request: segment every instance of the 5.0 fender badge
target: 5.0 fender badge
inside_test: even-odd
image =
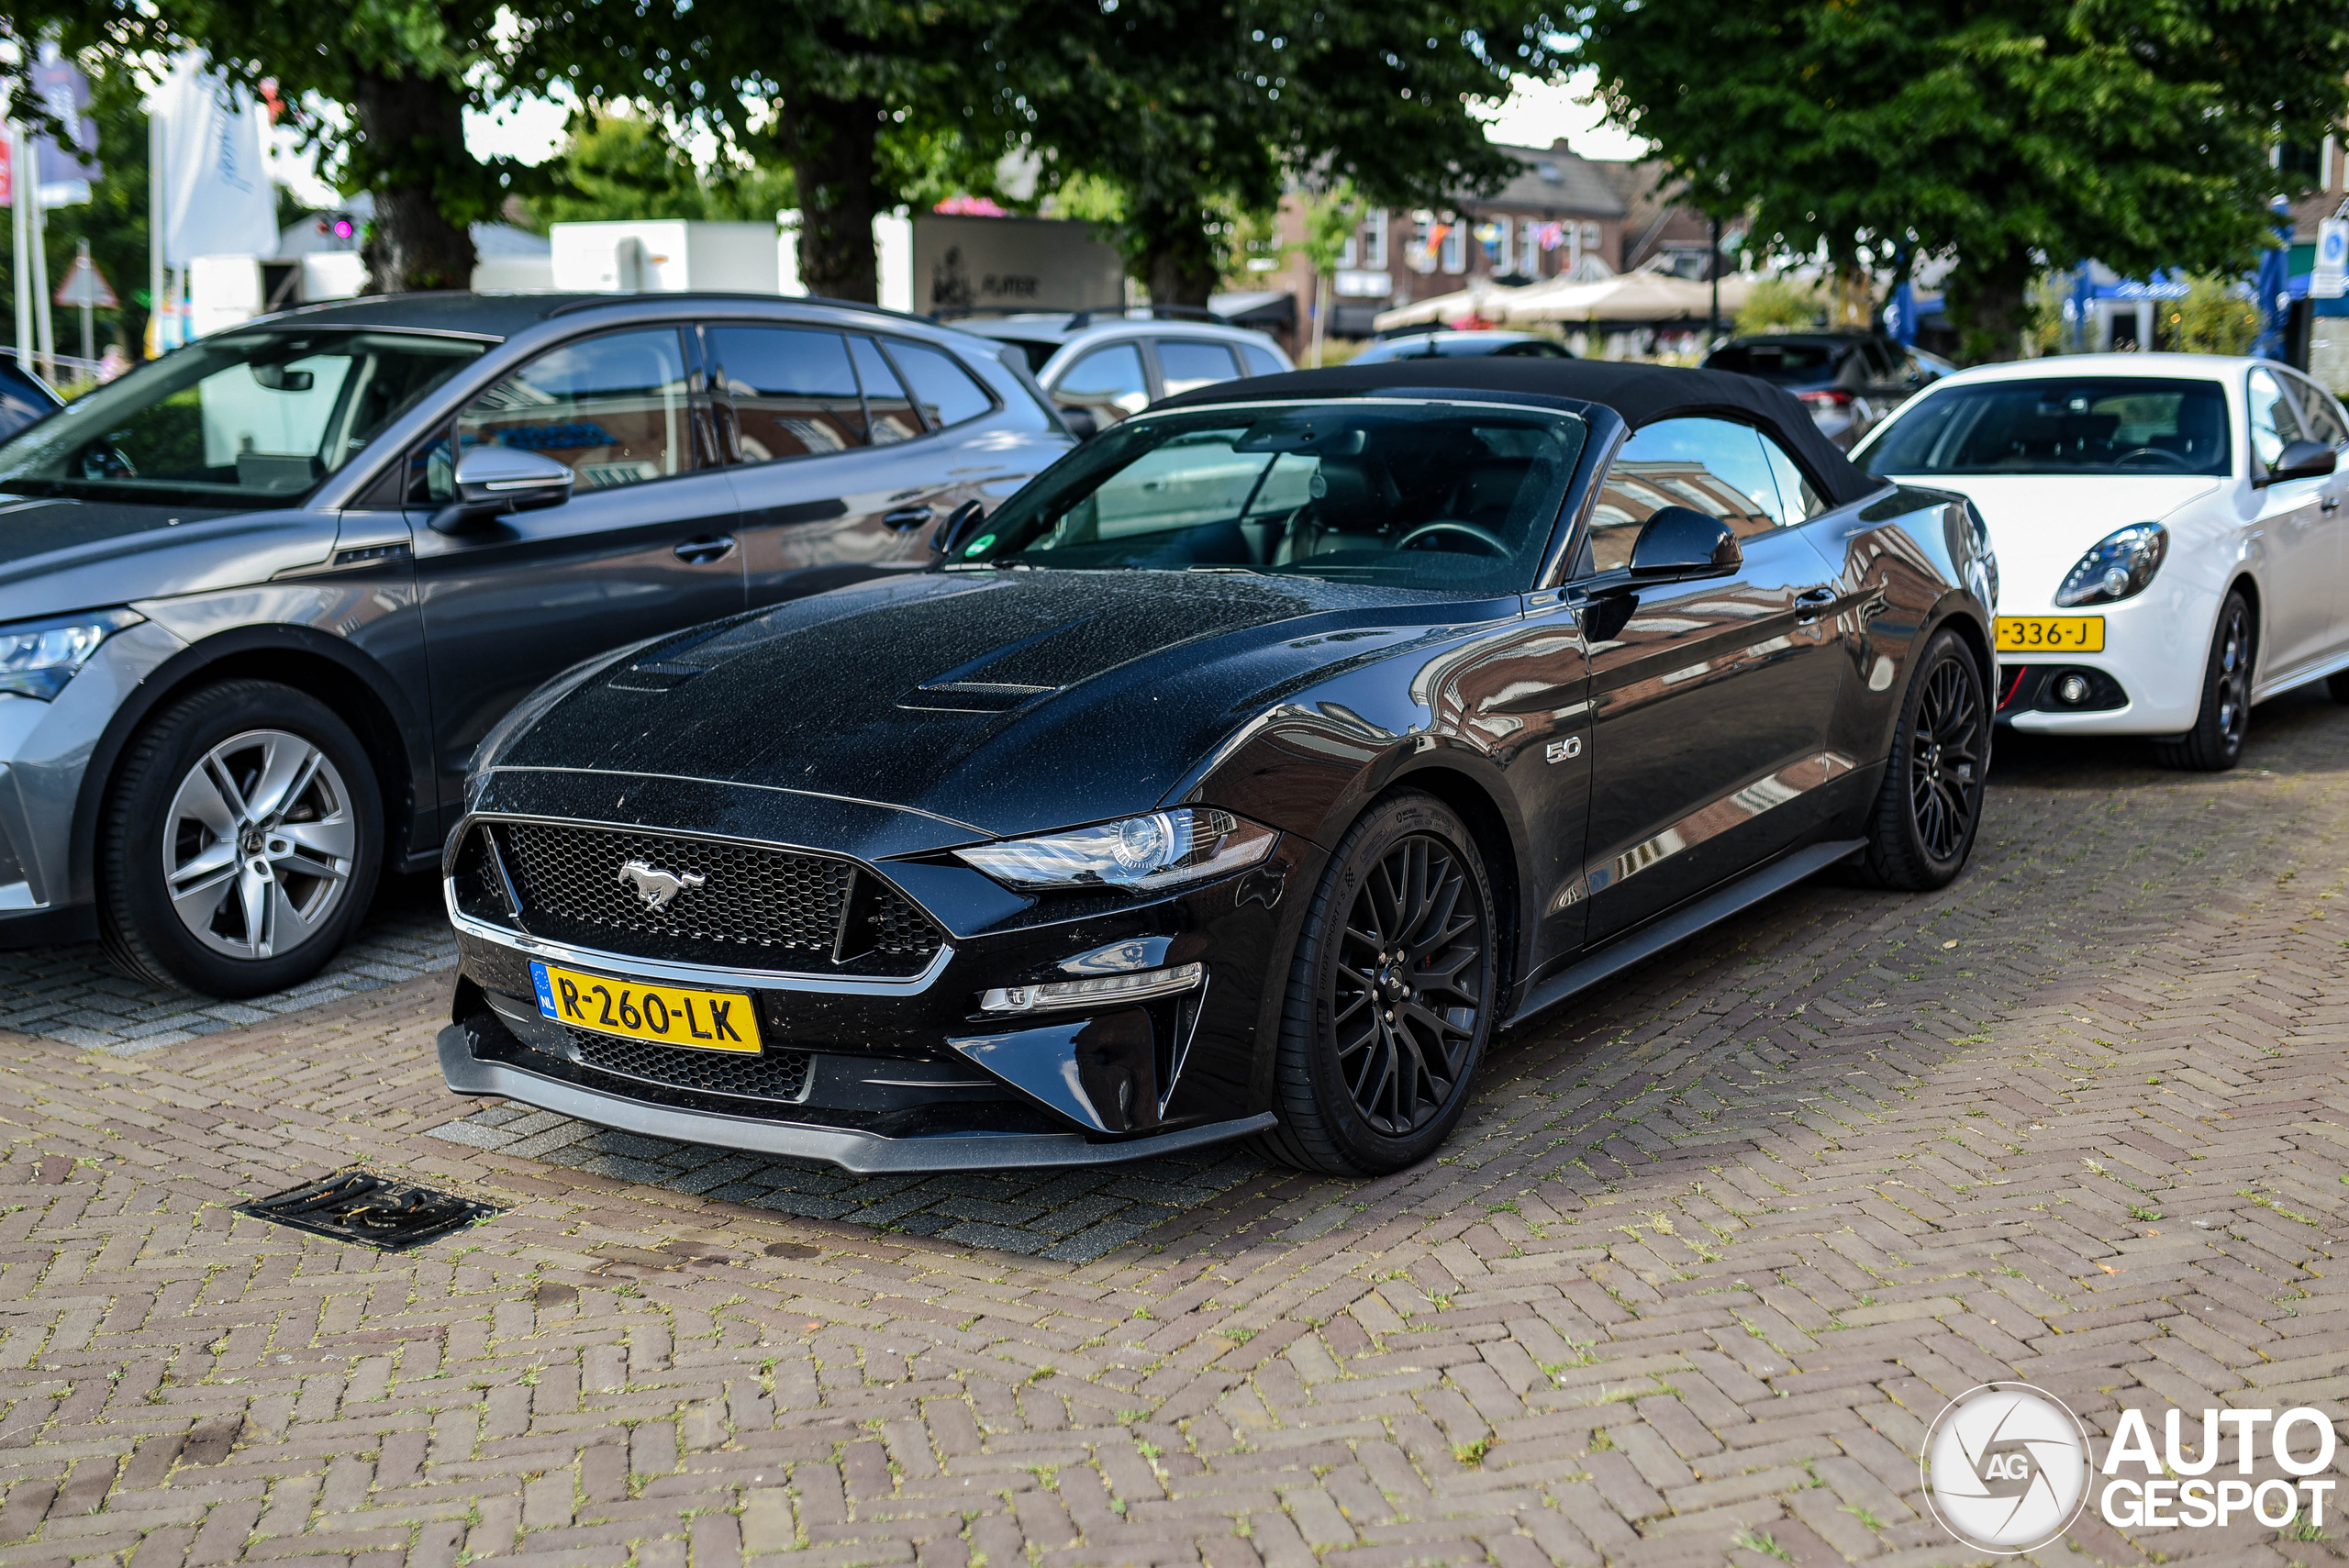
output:
[[[619,868],[617,881],[633,885],[638,895],[650,910],[661,912],[683,892],[700,888],[707,884],[706,874],[691,872],[674,873],[656,868],[644,860],[629,860]]]
[[[1578,737],[1570,737],[1561,740],[1554,740],[1548,743],[1545,749],[1545,755],[1548,762],[1553,764],[1579,756],[1582,751],[1582,740]]]

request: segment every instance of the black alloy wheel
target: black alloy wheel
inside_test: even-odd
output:
[[[1929,891],[1947,884],[1963,870],[1976,834],[1990,752],[1991,717],[1982,670],[1973,648],[1946,628],[1930,639],[1905,695],[1887,769],[1868,824],[1867,844],[1858,858],[1859,879],[1871,885],[1905,891]]]
[[[1978,677],[1967,660],[1948,659],[1929,669],[1910,729],[1908,761],[1909,805],[1918,838],[1929,857],[1943,862],[1958,857],[1972,835],[1981,781],[1986,720]]]
[[[158,984],[221,997],[245,997],[282,990],[310,978],[340,949],[365,913],[375,887],[384,837],[380,792],[371,759],[348,724],[317,699],[289,686],[255,680],[231,680],[197,691],[165,707],[134,737],[111,784],[100,822],[97,863],[101,939],[117,966]]]
[[[1299,939],[1284,1018],[1276,1073],[1281,1127],[1264,1140],[1267,1153],[1297,1167],[1337,1174],[1371,1175],[1403,1168],[1431,1154],[1457,1122],[1493,1025],[1498,968],[1493,906],[1483,863],[1466,827],[1441,802],[1414,791],[1384,797],[1344,836],[1325,874]]]
[[[2257,622],[2244,595],[2239,589],[2230,591],[2221,606],[2205,672],[2201,699],[2194,727],[2180,737],[2155,743],[2156,761],[2164,767],[2190,771],[2226,771],[2239,762],[2247,739],[2253,675],[2257,655]]]

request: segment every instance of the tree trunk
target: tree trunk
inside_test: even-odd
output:
[[[804,99],[783,108],[779,138],[792,161],[800,204],[798,254],[801,285],[811,295],[870,304],[878,304],[877,265],[872,228],[875,208],[875,145],[882,107],[877,101]]]
[[[1142,263],[1141,276],[1153,304],[1206,307],[1218,280],[1218,271],[1203,213],[1195,204],[1180,201],[1139,203],[1128,219],[1137,237]]]
[[[469,289],[476,256],[467,224],[446,210],[463,199],[458,195],[479,177],[479,169],[464,147],[462,98],[457,91],[437,80],[417,77],[394,78],[360,71],[354,73],[352,95],[360,145],[359,172],[373,198],[373,217],[363,249],[372,293]]]
[[[2032,269],[2029,251],[2018,250],[2007,253],[1981,258],[1963,258],[1948,280],[1946,294],[1950,313],[1961,330],[1961,363],[2008,361],[2020,358],[2027,295]]]

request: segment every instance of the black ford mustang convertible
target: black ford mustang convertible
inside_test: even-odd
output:
[[[885,576],[620,651],[548,684],[484,741],[445,866],[463,963],[440,1056],[450,1085],[663,1137],[825,1160],[861,1172],[1098,1162],[1245,1136],[1295,1165],[1343,1174],[1389,1171],[1428,1156],[1455,1124],[1495,1030],[1831,865],[1884,888],[1932,889],[1960,873],[1976,832],[1990,740],[1992,563],[1981,521],[1958,496],[1886,485],[1851,468],[1788,395],[1733,374],[1556,361],[1416,361],[1273,377],[1169,400],[1081,448],[985,517],[967,506],[941,527],[935,570]]]

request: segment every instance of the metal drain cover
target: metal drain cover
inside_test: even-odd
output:
[[[236,1212],[335,1240],[362,1244],[385,1251],[398,1251],[429,1242],[502,1210],[451,1195],[393,1181],[357,1168],[236,1207]]]

